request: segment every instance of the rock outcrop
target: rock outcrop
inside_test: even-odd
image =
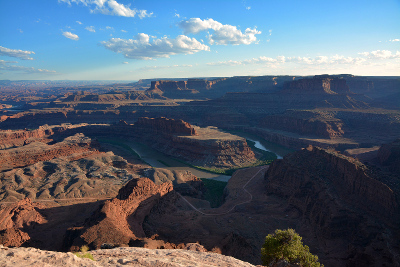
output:
[[[0,244],[3,244],[5,246],[18,247],[22,245],[31,238],[26,231],[34,228],[36,224],[42,224],[48,221],[44,217],[38,210],[45,207],[38,203],[33,203],[28,197],[10,206],[0,209]]]
[[[150,168],[143,171],[144,176],[152,180],[156,185],[160,185],[165,182],[169,182],[173,184],[174,189],[181,194],[201,198],[202,194],[202,191],[205,191],[204,186],[201,180],[194,175],[190,171],[176,170],[171,170],[159,168]]]
[[[173,190],[172,183],[165,183],[157,185],[147,178],[131,179],[119,192],[116,198],[105,202],[86,222],[84,227],[79,227],[70,229],[66,239],[68,244],[64,245],[72,250],[79,250],[80,246],[87,244],[94,249],[98,249],[105,243],[121,246],[127,246],[132,239],[142,238],[146,237],[142,227],[143,220],[149,213],[151,209],[164,195]]]
[[[362,264],[370,266],[394,265],[399,263],[398,253],[399,249],[394,232],[390,234],[392,230],[398,231],[398,220],[400,212],[398,198],[395,193],[390,187],[369,171],[367,167],[356,160],[337,153],[310,146],[306,149],[285,156],[283,160],[277,160],[271,165],[265,177],[268,181],[266,193],[278,195],[286,199],[294,208],[298,210],[304,223],[320,241],[321,249],[331,257],[335,254],[347,259],[347,264]],[[337,247],[340,243],[345,244],[340,253],[337,252]]]

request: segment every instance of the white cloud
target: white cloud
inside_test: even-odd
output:
[[[16,61],[10,61],[0,60],[0,65],[6,65],[12,63],[19,63]]]
[[[392,42],[399,42],[400,40],[400,39],[392,39],[388,41]]]
[[[30,55],[31,54],[36,54],[32,51],[27,51],[12,49],[7,48],[0,46],[0,56],[6,56],[19,58],[25,60],[33,60],[32,56],[31,58]]]
[[[213,34],[209,34],[208,37],[210,44],[224,45],[229,44],[239,45],[240,44],[245,44],[247,45],[257,41],[256,35],[261,33],[261,31],[257,31],[255,27],[254,29],[247,28],[244,33],[235,26],[229,25],[224,25],[219,22],[212,19],[208,19],[202,20],[199,18],[192,18],[190,19],[181,21],[178,25],[181,29],[182,28],[185,34],[193,33],[194,34],[211,29],[214,31]]]
[[[275,58],[266,57],[264,56],[259,56],[261,57],[238,61],[234,61],[232,60],[220,62],[211,63],[207,63],[207,65],[214,66],[233,66],[242,65],[261,64],[284,63],[285,61],[285,57],[283,56],[279,56]]]
[[[157,39],[153,37],[150,43],[150,36],[140,32],[134,39],[127,39],[113,38],[107,41],[100,42],[104,47],[114,52],[123,54],[125,58],[140,59],[144,59],[146,60],[155,58],[168,57],[171,55],[180,54],[192,54],[201,51],[209,51],[210,49],[208,46],[201,43],[194,38],[191,38],[184,35],[180,35],[174,39],[172,39],[165,37]]]
[[[339,56],[341,55],[336,55],[331,57],[325,56],[318,56],[314,58],[308,57],[290,57],[280,56],[273,58],[262,56],[255,58],[239,61],[232,61],[234,60],[219,62],[207,63],[207,65],[214,66],[230,66],[245,65],[258,64],[277,65],[285,63],[290,63],[310,65],[332,65],[337,64],[358,65],[366,62],[366,59],[357,57],[358,58]]]
[[[193,65],[185,64],[181,65],[177,65],[161,66],[148,66],[137,69],[137,71],[151,71],[163,69],[180,68],[188,68],[193,67]]]
[[[18,29],[19,32],[22,33],[23,33],[23,30],[22,29]]]
[[[85,29],[91,32],[95,32],[95,27],[93,26],[87,26]]]
[[[79,36],[70,32],[63,32],[63,36],[65,36],[65,37],[76,41],[79,40]]]
[[[249,10],[251,9],[251,6],[247,6],[246,9]]]
[[[129,64],[129,62],[123,62],[123,64]]]
[[[365,52],[359,53],[359,54],[371,59],[389,59],[400,58],[400,51],[398,51],[394,54],[391,53],[393,52],[386,50],[378,50],[370,52]]]
[[[28,74],[37,73],[56,74],[58,72],[49,70],[43,69],[36,69],[32,67],[19,66],[15,65],[8,65],[11,63],[18,63],[15,61],[8,61],[0,60],[0,70],[11,71],[16,71],[26,73]]]
[[[109,30],[114,30],[114,28],[110,26],[106,26],[106,29]]]
[[[127,31],[122,29],[121,28],[121,32],[127,33]]]
[[[176,13],[175,14],[174,16],[180,18],[180,14]]]
[[[79,24],[82,25],[82,22],[78,21],[75,22]]]
[[[69,5],[72,3],[81,4],[90,8],[90,13],[99,13],[107,15],[121,16],[126,17],[135,17],[137,14],[141,19],[147,17],[151,17],[154,13],[148,13],[147,10],[139,10],[135,8],[131,9],[129,5],[120,4],[115,0],[58,0],[59,3],[63,2]]]

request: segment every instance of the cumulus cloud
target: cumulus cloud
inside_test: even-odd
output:
[[[79,36],[70,32],[63,32],[63,36],[65,36],[65,37],[76,41],[79,40]]]
[[[30,55],[31,54],[36,54],[32,51],[28,51],[12,49],[7,48],[0,46],[0,56],[6,56],[19,58],[25,60],[33,60],[32,56],[31,58]]]
[[[82,22],[78,21],[75,22],[79,24],[82,25]]]
[[[127,31],[122,29],[121,28],[121,32],[127,33]]]
[[[178,25],[184,32],[184,34],[196,34],[202,31],[213,30],[213,33],[208,35],[208,37],[210,44],[224,45],[229,44],[239,45],[240,44],[244,44],[248,45],[257,41],[256,35],[261,33],[261,31],[256,30],[256,28],[253,29],[247,28],[244,33],[235,26],[229,25],[228,24],[224,25],[221,23],[212,19],[208,19],[202,20],[199,18],[189,18],[191,19],[181,21]]]
[[[15,61],[8,61],[0,60],[0,70],[11,71],[16,71],[25,73],[29,74],[36,73],[40,73],[55,74],[58,72],[49,70],[43,69],[36,69],[32,67],[19,66],[15,65],[8,65],[11,63],[18,63]]]
[[[365,52],[359,53],[359,54],[371,59],[389,59],[400,58],[400,51],[395,52],[397,53],[392,53],[391,51],[385,50],[378,50],[370,52]]]
[[[81,4],[90,8],[90,13],[97,13],[109,15],[128,17],[135,17],[136,15],[140,18],[150,17],[154,14],[152,12],[148,13],[147,10],[139,10],[135,8],[131,9],[129,5],[127,6],[123,4],[119,3],[115,0],[58,0],[59,3],[63,2],[69,5],[73,3],[77,4]]]
[[[93,26],[87,26],[85,29],[91,32],[95,32],[95,27]]]
[[[392,39],[388,41],[392,42],[399,42],[400,40],[400,39]]]
[[[150,36],[144,33],[140,33],[133,39],[129,39],[113,38],[107,41],[102,41],[100,44],[106,48],[114,52],[123,54],[125,58],[138,59],[142,59],[146,60],[156,58],[169,57],[170,55],[181,54],[192,54],[201,51],[209,51],[210,49],[208,46],[201,43],[194,38],[191,38],[184,35],[180,35],[174,39],[172,39],[165,37],[157,39]]]

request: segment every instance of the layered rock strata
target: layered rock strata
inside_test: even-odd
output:
[[[187,135],[192,136],[197,135],[196,130],[188,123],[182,120],[169,119],[164,117],[156,118],[151,118],[143,117],[139,118],[135,124],[135,128],[146,133],[165,135]]]
[[[305,93],[328,94],[349,94],[351,93],[345,79],[331,78],[314,77],[311,79],[301,79],[291,82],[287,82],[284,84],[282,92],[289,93]]]

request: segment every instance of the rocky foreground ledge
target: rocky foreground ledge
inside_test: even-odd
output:
[[[38,266],[42,267],[55,266],[85,266],[89,267],[102,266],[143,266],[160,267],[203,266],[246,267],[256,266],[249,263],[241,261],[229,256],[224,256],[220,254],[185,250],[171,249],[150,249],[130,247],[125,247],[110,249],[103,249],[90,251],[94,259],[80,258],[70,252],[66,253],[40,250],[33,248],[8,248],[0,245],[0,258],[1,266],[7,267],[10,266]]]

